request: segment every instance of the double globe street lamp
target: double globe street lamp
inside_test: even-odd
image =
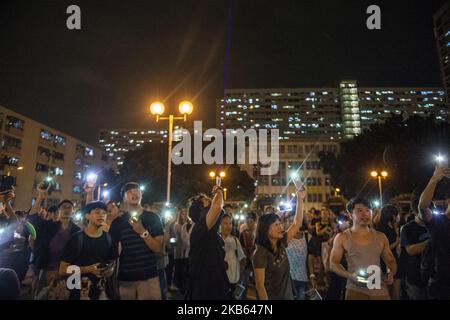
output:
[[[167,174],[167,179],[166,206],[170,206],[170,198],[171,176],[171,170],[172,148],[173,124],[174,120],[180,120],[187,121],[187,116],[192,113],[194,108],[192,103],[186,100],[179,103],[179,111],[182,115],[182,117],[178,117],[171,114],[166,117],[161,117],[165,110],[165,107],[163,103],[159,101],[153,102],[150,106],[150,111],[152,115],[156,116],[156,121],[159,122],[159,120],[169,120],[168,139],[168,151]]]
[[[382,177],[383,179],[387,178],[388,174],[388,172],[384,170],[380,172],[373,170],[370,174],[372,177],[377,179],[378,181],[379,192],[380,206],[381,207],[383,206],[382,191]]]

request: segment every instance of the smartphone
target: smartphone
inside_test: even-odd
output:
[[[449,168],[449,164],[447,159],[440,159],[442,160],[438,160],[438,167],[440,168],[444,168],[448,169]]]
[[[169,242],[171,243],[169,244],[176,244],[177,243],[177,239],[175,238],[170,238]]]
[[[357,281],[361,283],[368,283],[368,276],[367,272],[363,270],[359,270],[357,274]]]
[[[52,178],[50,177],[45,178],[42,182],[42,186],[45,190],[46,189],[50,186],[52,182]]]
[[[137,216],[137,213],[136,212],[132,212],[131,214],[130,221],[134,222],[138,222],[139,220]]]
[[[88,187],[93,188],[95,185],[98,177],[97,174],[91,174],[87,175],[86,179]]]
[[[221,180],[220,176],[216,176],[216,186],[221,186]]]
[[[11,190],[15,183],[15,180],[13,176],[2,176],[0,183],[0,193],[2,194],[7,193]]]

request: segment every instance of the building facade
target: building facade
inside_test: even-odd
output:
[[[81,194],[87,172],[100,172],[105,169],[111,168],[115,170],[113,162],[101,149],[83,142],[66,134],[24,116],[4,107],[0,106],[0,137],[1,141],[0,156],[1,161],[0,170],[1,175],[9,175],[14,177],[16,192],[15,207],[19,210],[28,210],[36,196],[36,186],[47,177],[52,177],[53,185],[52,192],[48,197],[46,205],[53,205],[64,199],[70,199],[80,206],[83,198]]]
[[[135,150],[141,147],[146,143],[163,143],[167,141],[168,135],[168,130],[154,130],[156,129],[148,130],[124,129],[115,129],[101,129],[99,133],[99,144],[105,153],[114,160],[118,167],[119,167],[123,164],[126,152]],[[178,141],[181,137],[181,127],[175,125],[173,135],[173,140]]]
[[[447,1],[445,5],[440,8],[435,14],[433,18],[434,26],[434,31],[439,59],[443,84],[448,99],[450,93],[450,66],[449,62],[450,56],[450,2]],[[448,105],[450,105],[448,100],[447,101]]]
[[[284,140],[296,138],[337,140],[350,139],[369,127],[373,123],[382,122],[392,114],[400,114],[406,117],[416,114],[421,115],[434,114],[436,121],[448,121],[448,109],[445,102],[445,92],[442,88],[418,87],[394,87],[390,88],[368,87],[358,87],[357,82],[353,80],[341,81],[338,88],[259,89],[231,89],[227,91],[227,97],[217,101],[217,114],[216,118],[217,126],[220,130],[243,128],[256,128],[279,129],[280,137]]]
[[[299,184],[303,182],[307,187],[307,196],[305,200],[305,208],[308,210],[314,207],[317,209],[334,193],[334,187],[331,183],[329,175],[324,174],[319,167],[319,160],[318,153],[322,151],[336,153],[340,151],[339,141],[322,140],[292,139],[287,141],[280,141],[279,150],[279,169],[277,174],[269,176],[260,174],[260,169],[258,165],[246,164],[240,165],[241,169],[246,171],[251,178],[255,179],[255,196],[270,196],[279,204],[283,202],[287,203],[292,199]],[[248,146],[247,151],[248,156]]]

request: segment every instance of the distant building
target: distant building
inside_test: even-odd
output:
[[[297,186],[303,182],[307,187],[307,196],[305,200],[305,208],[308,210],[314,207],[317,209],[334,193],[334,187],[331,183],[329,175],[324,174],[319,167],[319,160],[318,153],[322,151],[335,153],[339,153],[340,149],[339,142],[327,140],[289,140],[287,141],[280,141],[279,150],[279,170],[277,174],[269,176],[261,174],[260,166],[249,164],[240,165],[241,169],[246,171],[255,181],[255,196],[261,196],[265,195],[271,197],[275,200],[277,204],[283,203],[288,203],[294,196],[296,191],[296,187],[293,180],[293,174],[296,174],[295,182]],[[223,184],[226,186],[226,179]],[[248,156],[248,146],[247,151]]]
[[[114,128],[112,129],[101,129],[99,133],[99,144],[102,148],[104,152],[114,160],[118,167],[122,165],[125,158],[125,154],[129,151],[135,150],[141,147],[146,143],[163,143],[167,141],[168,135],[167,130],[159,130],[151,129],[153,130],[119,129]],[[179,140],[181,136],[179,132],[181,128],[179,126],[175,126],[173,134],[175,141]]]
[[[0,174],[14,176],[16,182],[16,192],[15,207],[19,210],[27,210],[31,207],[33,200],[36,196],[36,186],[50,175],[54,182],[54,188],[47,200],[47,205],[53,205],[64,199],[70,199],[80,206],[82,199],[82,189],[87,172],[98,172],[104,169],[114,168],[114,164],[108,156],[101,149],[86,143],[4,107],[0,106],[0,137],[1,141],[0,154]]]
[[[449,62],[450,58],[450,3],[448,0],[435,14],[433,18],[434,24],[434,31],[437,47],[442,77],[443,85],[447,94],[447,98],[450,97],[450,66]],[[450,104],[448,100],[447,102],[450,107]]]
[[[407,117],[415,114],[420,115],[434,114],[436,121],[448,121],[448,109],[445,102],[445,92],[442,88],[419,87],[358,87],[356,81],[341,81],[339,88],[326,87],[322,88],[249,89],[228,89],[226,98],[217,100],[216,125],[220,130],[257,128],[279,129],[280,137],[284,140],[296,138],[337,140],[350,139],[369,127],[373,123],[382,122],[393,114],[398,114]]]

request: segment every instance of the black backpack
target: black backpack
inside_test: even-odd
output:
[[[120,300],[120,296],[117,278],[118,272],[118,258],[115,263],[114,273],[111,277],[107,278],[105,290],[110,298],[110,299],[115,300]],[[83,246],[84,238],[84,231],[81,231],[76,234],[77,240],[77,247],[76,252],[77,252],[76,256],[80,255]],[[109,248],[113,245],[113,241],[111,235],[107,232],[105,232],[106,237]]]

